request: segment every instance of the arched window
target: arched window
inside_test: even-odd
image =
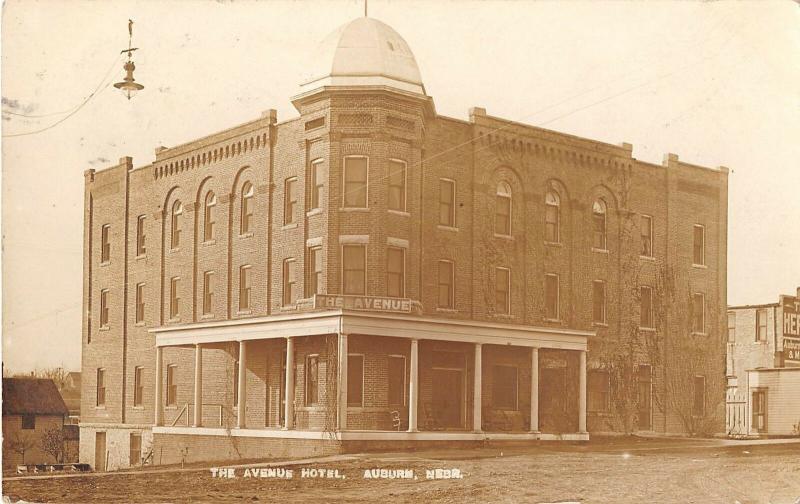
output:
[[[605,203],[602,199],[598,199],[593,203],[592,210],[593,232],[593,248],[602,250],[606,250],[607,246],[606,220],[607,208]]]
[[[204,202],[204,241],[210,241],[214,239],[214,208],[218,202],[213,191],[209,191],[206,196]]]
[[[250,233],[252,228],[253,205],[253,201],[254,190],[253,185],[249,182],[245,182],[242,187],[241,200],[241,215],[240,234]]]
[[[496,198],[495,234],[511,236],[511,208],[512,196],[510,186],[505,182],[500,182],[497,187]]]
[[[175,201],[172,206],[171,215],[171,238],[170,245],[172,249],[178,248],[180,244],[180,222],[183,211],[182,205],[180,201]]]
[[[547,191],[545,199],[545,241],[549,242],[560,243],[560,198],[558,194],[553,191]]]

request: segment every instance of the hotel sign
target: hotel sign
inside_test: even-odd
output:
[[[383,297],[340,295],[315,294],[314,299],[314,309],[340,309],[366,311],[384,312],[411,313],[411,299]]]
[[[790,297],[782,297],[783,325],[783,344],[784,360],[796,363],[800,363],[800,298]]]

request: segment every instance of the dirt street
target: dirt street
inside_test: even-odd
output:
[[[4,481],[2,493],[13,501],[20,499],[36,502],[410,502],[439,503],[501,502],[662,503],[750,503],[795,504],[800,498],[800,445],[721,446],[707,442],[610,440],[582,445],[488,447],[479,450],[423,451],[414,453],[366,454],[347,460],[302,466],[284,466],[292,471],[292,479],[280,479],[278,473],[258,470],[253,477],[245,477],[246,468],[235,468],[235,478],[213,476],[209,469],[148,474],[134,472],[97,476]],[[454,479],[429,479],[426,470],[455,469],[459,472],[440,471],[437,476]],[[368,474],[378,478],[365,478],[365,471],[374,469]]]

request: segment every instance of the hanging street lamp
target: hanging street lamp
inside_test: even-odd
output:
[[[128,28],[129,30],[129,45],[128,49],[122,50],[121,53],[128,53],[128,61],[124,64],[123,68],[126,72],[126,75],[123,79],[123,81],[115,83],[114,87],[118,89],[130,100],[136,93],[144,88],[144,86],[134,81],[133,72],[135,70],[135,66],[131,58],[132,56],[132,52],[139,49],[131,47],[133,21],[129,20]]]

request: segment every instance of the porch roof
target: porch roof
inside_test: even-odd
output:
[[[226,342],[258,340],[341,333],[432,340],[519,346],[571,350],[587,350],[587,338],[596,334],[592,331],[467,320],[336,309],[330,310],[276,315],[263,317],[158,327],[150,330],[156,337],[156,346],[162,347]]]

